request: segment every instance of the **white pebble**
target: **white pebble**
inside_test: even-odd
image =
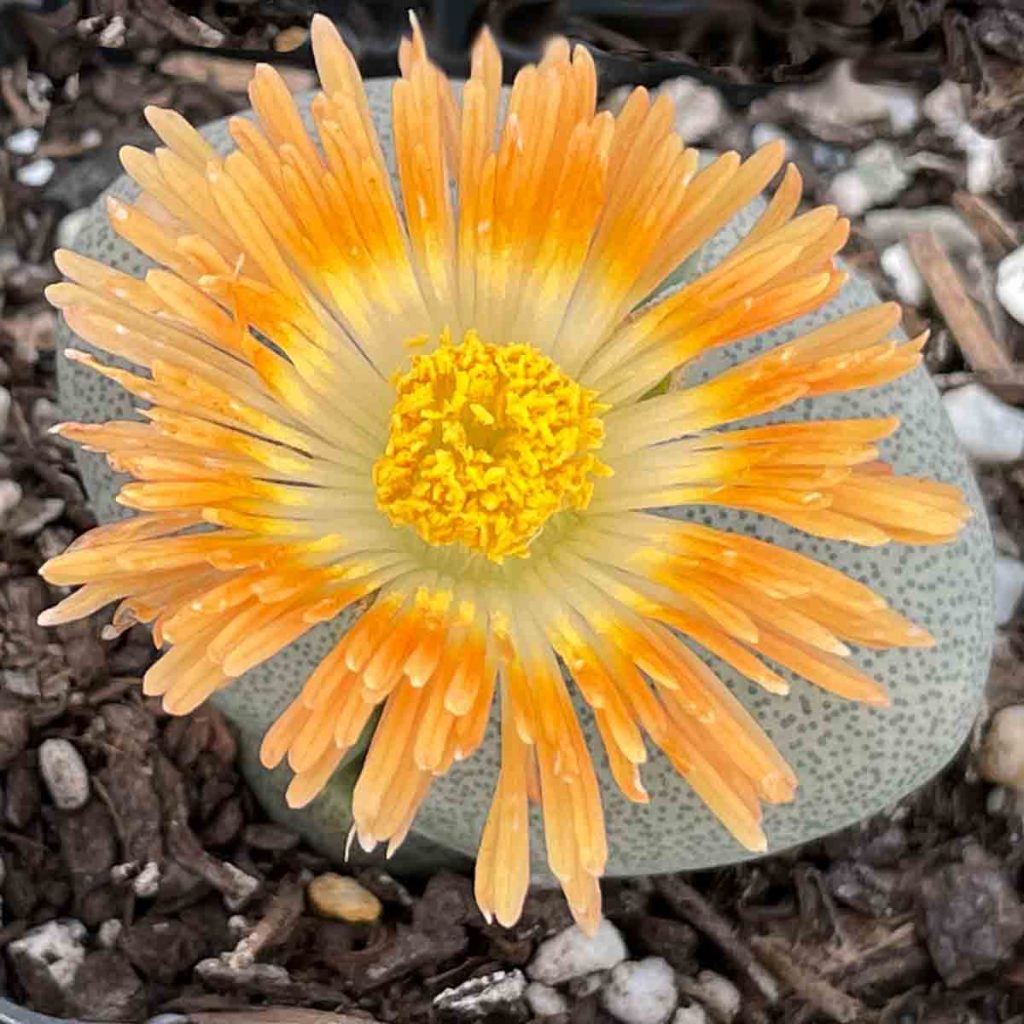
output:
[[[76,747],[66,738],[49,738],[39,746],[39,771],[55,805],[62,810],[78,810],[87,803],[90,793],[88,773],[84,762]]]
[[[86,954],[83,941],[87,933],[84,924],[74,919],[58,919],[46,923],[30,930],[21,938],[11,942],[7,948],[9,954],[16,962],[22,959],[34,962],[47,970],[59,988],[66,989],[72,984],[74,977]]]
[[[856,152],[852,168],[835,175],[828,192],[829,198],[837,205],[842,213],[848,216],[856,216],[873,207],[883,205],[896,198],[909,184],[910,178],[899,150],[888,142],[878,141]]]
[[[655,91],[655,97],[665,95],[671,100],[674,108],[674,129],[688,145],[704,140],[727,125],[728,111],[720,93],[715,88],[701,84],[690,78],[682,77],[664,82]]]
[[[606,1010],[624,1024],[662,1024],[668,1019],[678,1002],[678,996],[673,969],[662,957],[650,957],[639,961],[627,961],[619,964],[612,969],[609,980],[602,992],[602,1001]]]
[[[161,877],[160,863],[153,861],[148,861],[133,881],[133,889],[136,896],[140,898],[152,898],[157,894]]]
[[[935,125],[939,133],[949,138],[966,156],[966,180],[968,191],[975,194],[984,194],[992,191],[1006,180],[1010,172],[1003,140],[991,138],[980,133],[968,121],[966,100],[967,87],[951,81],[946,81],[925,97],[923,104],[924,113]]]
[[[687,1006],[679,1008],[676,1012],[672,1020],[672,1024],[709,1024],[709,1020],[707,1012],[699,1003],[694,1002]]]
[[[120,936],[123,926],[122,922],[116,918],[111,918],[102,922],[99,927],[97,933],[97,941],[100,946],[107,949],[112,949],[116,944]]]
[[[597,971],[608,969],[623,961],[627,955],[626,946],[618,929],[606,919],[602,919],[594,936],[588,936],[576,926],[572,926],[541,944],[527,970],[531,979],[554,985]]]
[[[525,998],[535,1017],[550,1017],[569,1011],[569,1003],[565,996],[552,987],[539,982],[530,982],[525,991]]]
[[[979,760],[979,772],[984,780],[1016,789],[1024,788],[1024,705],[1017,704],[1002,708],[993,716],[981,748]]]
[[[994,565],[994,613],[995,621],[998,626],[1006,626],[1014,619],[1016,611],[1024,594],[1024,565],[1017,559],[997,555]]]
[[[1024,245],[1002,259],[997,270],[996,295],[1003,307],[1017,322],[1024,324]]]
[[[710,1012],[711,1016],[728,1024],[738,1015],[741,1005],[741,996],[737,987],[726,978],[710,970],[702,970],[695,979],[695,995]]]
[[[847,135],[852,126],[887,120],[894,134],[903,134],[912,129],[920,119],[920,101],[915,91],[905,87],[863,83],[853,77],[853,61],[847,59],[836,62],[823,80],[809,86],[801,85],[780,89],[765,99],[756,102],[751,109],[752,116],[759,117],[765,109],[782,108],[814,133],[826,138]]]
[[[72,211],[63,217],[58,224],[56,232],[56,242],[59,247],[68,248],[73,244],[84,223],[89,219],[91,212],[89,206]]]
[[[963,447],[972,458],[981,463],[1002,463],[1015,461],[1024,454],[1024,412],[1003,402],[980,384],[973,383],[946,392],[942,398],[942,404]]]
[[[41,187],[47,184],[52,177],[55,171],[54,161],[48,158],[41,158],[23,166],[16,171],[16,178],[20,183],[30,187]]]
[[[39,131],[31,126],[10,134],[5,143],[5,148],[10,152],[16,155],[25,156],[32,154],[37,148],[40,136]]]
[[[886,247],[880,255],[881,267],[892,282],[898,298],[904,304],[916,307],[924,304],[928,294],[927,287],[912,257],[904,244],[899,242]]]

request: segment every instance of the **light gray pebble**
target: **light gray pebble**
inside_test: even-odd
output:
[[[75,974],[85,958],[86,953],[84,943],[87,931],[84,925],[76,919],[67,918],[49,921],[28,931],[19,939],[12,941],[7,948],[11,960],[20,968],[30,967],[46,972],[59,989],[65,990],[72,984]]]
[[[0,519],[4,519],[18,506],[22,499],[23,493],[21,486],[16,482],[12,480],[0,480]]]
[[[625,961],[612,969],[607,983],[602,991],[602,1003],[609,1013],[624,1024],[664,1024],[677,1006],[678,996],[673,968],[662,957],[650,957],[639,961]]]
[[[99,927],[97,933],[97,941],[100,946],[106,949],[110,949],[115,946],[123,929],[123,924],[118,918],[111,918],[102,922]]]
[[[36,128],[28,127],[10,134],[5,143],[5,148],[13,154],[23,156],[31,155],[37,148],[40,136],[40,132]]]
[[[710,970],[703,970],[697,975],[690,992],[699,999],[715,1019],[730,1024],[739,1013],[742,1002],[740,991],[730,980]]]
[[[41,187],[47,184],[53,176],[56,166],[53,160],[46,158],[41,158],[23,166],[16,171],[16,177],[19,183],[31,187]]]
[[[160,864],[155,861],[148,861],[133,881],[133,890],[138,898],[151,898],[157,895],[161,874]]]
[[[569,1002],[565,996],[556,989],[552,987],[539,982],[530,982],[525,991],[525,998],[531,1010],[536,1017],[546,1017],[555,1016],[569,1011]]]
[[[62,810],[76,810],[81,808],[89,801],[90,787],[86,765],[76,747],[65,738],[49,738],[39,746],[39,769],[44,783],[55,805]]]
[[[541,944],[527,970],[529,978],[551,985],[558,985],[571,979],[613,967],[627,957],[627,950],[621,934],[615,926],[603,918],[594,936],[588,936],[576,926],[572,926]]]

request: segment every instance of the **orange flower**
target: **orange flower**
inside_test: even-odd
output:
[[[849,643],[880,648],[933,642],[871,591],[827,566],[766,543],[651,512],[667,506],[719,505],[761,513],[817,536],[867,545],[950,541],[969,513],[954,487],[890,474],[876,446],[898,426],[894,419],[816,421],[722,430],[802,398],[882,384],[918,365],[923,340],[893,341],[900,312],[890,303],[848,315],[688,389],[658,389],[668,374],[713,348],[792,320],[830,300],[844,280],[834,261],[848,227],[829,206],[796,217],[802,182],[790,166],[755,228],[710,273],[645,306],[658,284],[763,190],[781,167],[782,147],[771,143],[745,161],[730,152],[704,168],[673,131],[671,106],[637,88],[618,117],[595,112],[596,74],[587,50],[556,39],[539,64],[520,71],[500,122],[501,59],[485,31],[459,99],[427,56],[419,30],[403,45],[392,110],[401,199],[395,197],[354,60],[330,22],[318,16],[311,30],[323,91],[311,105],[320,146],[311,141],[278,74],[260,66],[249,91],[259,121],[232,121],[236,150],[222,159],[173,111],[147,111],[166,148],[122,154],[144,197],[134,205],[108,200],[115,230],[163,266],[139,281],[66,251],[56,257],[69,280],[48,292],[78,336],[145,372],[121,370],[82,352],[68,352],[146,402],[141,419],[58,428],[134,478],[118,497],[136,516],[89,532],[42,569],[50,583],[81,588],[41,617],[46,625],[69,621],[116,601],[112,630],[151,621],[156,643],[170,648],[146,675],[144,689],[179,714],[358,601],[365,609],[263,740],[263,763],[291,765],[290,804],[311,801],[371,722],[377,722],[353,798],[354,834],[363,848],[401,843],[434,779],[481,744],[493,704],[500,705],[502,766],[477,863],[476,897],[488,918],[515,922],[528,889],[528,802],[541,802],[549,863],[583,927],[597,923],[606,850],[600,793],[567,678],[592,710],[614,778],[629,799],[648,801],[638,773],[650,742],[659,747],[742,845],[762,851],[761,803],[791,800],[797,779],[749,715],[693,649],[698,644],[774,694],[788,689],[775,664],[848,699],[885,704],[883,689],[848,663]]]

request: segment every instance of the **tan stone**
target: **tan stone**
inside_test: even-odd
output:
[[[382,913],[381,901],[353,878],[329,872],[318,876],[309,883],[306,893],[310,908],[319,915],[353,923],[366,923],[376,921]]]

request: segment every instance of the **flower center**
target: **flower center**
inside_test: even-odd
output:
[[[595,399],[596,395],[563,373],[553,361],[528,344],[492,345],[468,330],[460,344],[453,344],[445,331],[435,352],[414,357],[411,369],[394,380],[397,396],[391,415],[389,438],[384,455],[374,464],[373,475],[378,506],[395,525],[410,525],[432,546],[459,543],[500,563],[506,556],[527,556],[529,545],[552,515],[565,508],[584,509],[592,497],[594,477],[611,473],[592,453],[603,444],[602,406]]]

